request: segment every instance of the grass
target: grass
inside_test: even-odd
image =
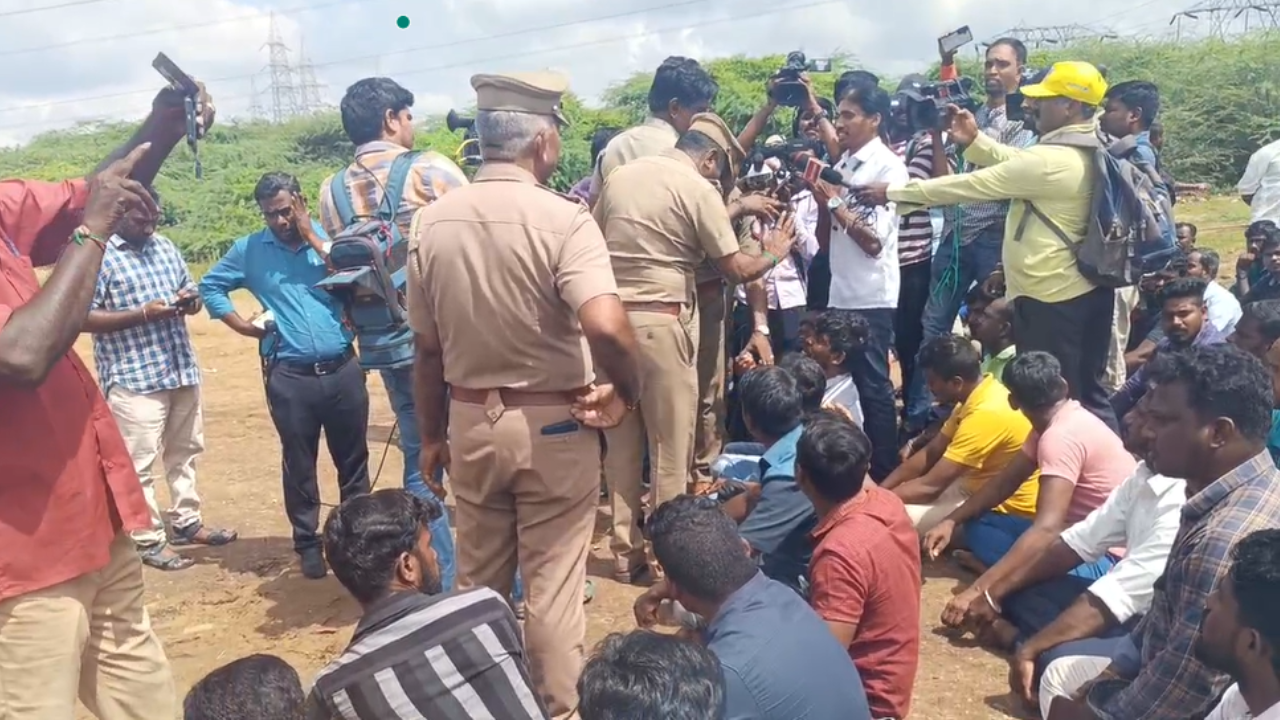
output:
[[[1175,219],[1179,222],[1190,222],[1198,227],[1197,246],[1212,249],[1218,252],[1222,260],[1218,279],[1228,284],[1234,280],[1235,264],[1244,247],[1244,231],[1250,221],[1250,209],[1236,196],[1215,196],[1206,200],[1188,199],[1180,200],[1174,208]]]

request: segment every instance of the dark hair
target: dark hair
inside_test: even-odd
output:
[[[1210,248],[1196,248],[1193,252],[1199,255],[1199,265],[1210,281],[1217,277],[1221,266],[1221,262],[1219,254],[1214,250]]]
[[[980,353],[968,339],[960,336],[948,334],[939,336],[929,341],[921,348],[918,362],[922,368],[945,380],[958,378],[966,382],[978,382],[982,377],[981,367],[982,361]]]
[[[816,101],[829,118],[835,116],[835,106],[832,101],[824,97],[818,97]],[[793,118],[792,128],[791,132],[793,137],[800,137],[800,127],[803,111],[797,110]]]
[[[382,137],[383,125],[387,113],[397,114],[403,110],[413,106],[415,99],[413,94],[393,80],[385,77],[364,78],[348,87],[340,105],[342,125],[352,144],[359,145],[378,140]]]
[[[385,489],[351,498],[330,512],[325,524],[323,534],[325,556],[339,582],[361,603],[368,604],[386,595],[395,572],[395,566],[403,554],[411,552],[417,547],[420,533],[429,531],[429,523],[442,515],[439,508],[403,490],[397,489]]]
[[[1156,298],[1158,303],[1162,306],[1170,301],[1177,300],[1193,299],[1203,306],[1207,283],[1204,279],[1191,277],[1178,277],[1167,282],[1157,291]]]
[[[1162,122],[1159,118],[1155,118],[1151,123],[1148,129],[1150,134],[1154,136],[1159,137],[1164,134],[1164,127]]]
[[[752,579],[758,571],[756,563],[746,552],[734,521],[723,512],[716,501],[705,497],[682,495],[660,505],[645,525],[656,558],[672,582],[697,599],[718,604]]]
[[[1068,397],[1068,386],[1062,375],[1060,362],[1048,352],[1035,351],[1018,355],[1004,368],[1002,381],[1019,406],[1026,410],[1038,410],[1048,408]]]
[[[1161,106],[1159,90],[1155,84],[1147,81],[1134,80],[1118,83],[1109,87],[1105,98],[1117,100],[1130,110],[1140,111],[1141,118],[1140,125],[1148,129],[1158,114]]]
[[[867,116],[875,115],[879,117],[882,125],[887,127],[891,108],[891,97],[885,90],[877,85],[856,84],[849,87],[845,93],[837,96],[838,103],[848,102],[858,107]]]
[[[607,636],[584,665],[578,681],[579,704],[578,712],[583,720],[720,720],[724,715],[725,695],[723,670],[717,656],[703,645],[673,636],[637,629],[627,634],[616,633]]]
[[[1280,231],[1273,227],[1263,232],[1263,238],[1259,248],[1265,249],[1280,246]]]
[[[1271,429],[1274,398],[1270,374],[1260,360],[1232,345],[1221,345],[1193,346],[1181,351],[1159,353],[1147,366],[1147,379],[1157,386],[1180,384],[1185,388],[1189,404],[1200,419],[1207,422],[1219,418],[1229,418],[1243,437],[1256,441],[1264,441]]]
[[[1180,222],[1175,225],[1175,231],[1184,227],[1189,229],[1192,237],[1196,237],[1198,233],[1198,229],[1196,225],[1192,223],[1186,222]]]
[[[232,662],[212,671],[192,687],[186,696],[183,705],[183,720],[301,720],[304,716],[305,697],[298,673],[287,662],[273,655],[255,654]]]
[[[826,339],[832,351],[843,353],[846,359],[845,364],[847,369],[852,360],[854,354],[862,349],[870,335],[870,324],[862,314],[850,310],[832,309],[824,312],[817,317],[814,326],[814,332]]]
[[[990,292],[984,285],[984,283],[978,283],[971,288],[966,295],[965,304],[969,306],[984,304],[988,304],[1004,296],[1002,292]]]
[[[827,380],[821,366],[816,361],[804,354],[793,352],[783,356],[777,366],[790,373],[795,380],[802,399],[803,409],[807,414],[821,409],[826,390]]]
[[[1231,548],[1230,578],[1239,610],[1238,623],[1259,633],[1271,647],[1271,663],[1274,671],[1280,673],[1280,616],[1274,610],[1280,603],[1280,529],[1263,529],[1252,532]]]
[[[614,137],[620,133],[620,129],[615,127],[600,127],[593,133],[591,141],[591,159],[593,164]]]
[[[763,366],[751,370],[742,377],[738,387],[738,396],[743,415],[748,419],[753,427],[772,438],[780,438],[791,432],[802,423],[805,413],[804,401],[797,378],[789,372],[777,366]]]
[[[263,175],[255,186],[254,195],[255,201],[260,204],[265,201],[274,198],[281,192],[301,194],[300,184],[295,176],[281,172],[272,172]]]
[[[701,156],[714,152],[717,160],[717,172],[721,177],[727,172],[729,160],[724,148],[709,136],[699,131],[689,130],[682,134],[676,143],[675,147],[691,155]]]
[[[1251,223],[1247,228],[1245,232],[1245,237],[1251,237],[1257,235],[1261,235],[1269,237],[1274,237],[1280,230],[1275,222],[1271,220],[1259,220]]]
[[[1260,332],[1268,342],[1273,343],[1280,338],[1280,300],[1263,300],[1246,304],[1243,308],[1242,318],[1250,318],[1258,324]]]
[[[830,502],[842,502],[856,496],[862,489],[869,467],[872,448],[870,441],[862,430],[849,420],[831,412],[819,412],[809,417],[797,446],[796,464],[819,495]]]
[[[863,70],[854,70],[844,72],[838,77],[834,87],[834,101],[831,111],[834,115],[834,105],[839,103],[842,98],[855,87],[879,87],[881,80],[876,74]]]
[[[684,107],[694,107],[713,103],[719,91],[719,86],[706,70],[696,60],[678,56],[672,56],[663,61],[655,73],[648,97],[649,110],[653,113],[660,113],[668,110],[670,102],[674,100]]]
[[[1028,58],[1028,51],[1026,46],[1021,40],[1011,37],[1002,37],[990,43],[987,48],[988,51],[999,46],[1005,46],[1010,48],[1014,53],[1018,63],[1021,66],[1025,66]]]

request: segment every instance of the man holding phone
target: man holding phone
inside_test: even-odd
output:
[[[150,510],[150,528],[131,534],[144,564],[167,572],[189,568],[194,561],[172,550],[174,545],[223,545],[236,539],[236,532],[203,525],[200,498],[195,489],[195,460],[204,450],[199,370],[185,319],[199,312],[203,306],[184,259],[172,241],[156,233],[157,217],[137,207],[124,215],[114,234],[107,242],[91,308],[82,330],[92,333],[99,381],[128,448]],[[163,448],[162,466],[172,502],[163,515],[158,504],[153,467]],[[160,200],[153,188],[147,188],[158,208]],[[171,540],[165,532],[166,515],[173,534]]]

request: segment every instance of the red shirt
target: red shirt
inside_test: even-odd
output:
[[[864,683],[872,717],[905,718],[908,713],[919,660],[920,628],[921,560],[918,537],[900,499],[893,493],[868,483],[865,490],[822,519],[812,534],[816,544],[809,568],[811,606],[825,621],[856,626],[856,633],[848,651]]]
[[[107,566],[110,545],[119,531],[148,528],[150,514],[127,448],[103,396],[91,374],[74,352],[68,352],[53,368],[44,383],[34,390],[0,382],[0,601],[46,588]],[[85,180],[55,183],[9,180],[0,182],[0,331],[15,311],[34,297],[40,288],[33,266],[53,263],[80,222],[88,195]]]

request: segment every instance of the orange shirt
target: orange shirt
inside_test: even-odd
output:
[[[100,389],[73,350],[57,362],[40,388],[28,389],[0,382],[0,549],[0,601],[44,589],[107,566],[110,545],[119,531],[148,528],[150,514],[130,456]],[[88,189],[84,180],[50,183],[10,180],[0,182],[0,328],[41,290],[32,264],[53,264],[82,217]]]

